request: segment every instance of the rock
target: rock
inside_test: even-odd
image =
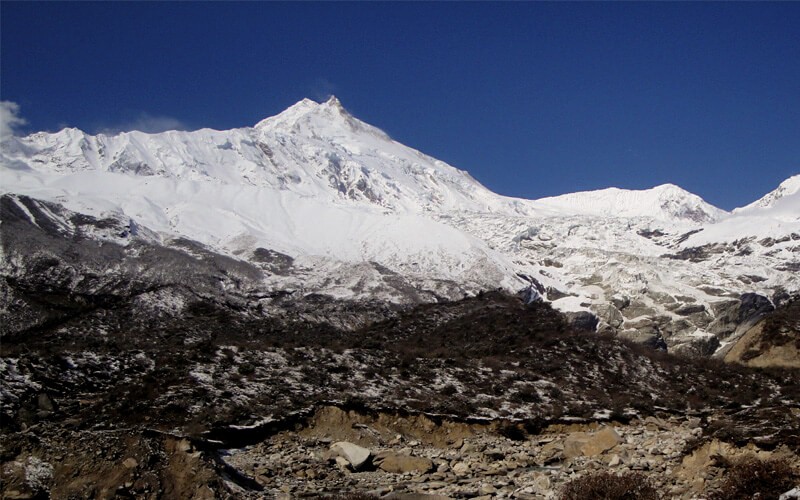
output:
[[[653,431],[661,429],[662,430],[668,430],[671,428],[667,422],[660,418],[652,416],[648,416],[645,420],[645,422],[647,429]]]
[[[390,453],[382,456],[380,461],[377,464],[380,469],[386,472],[393,473],[411,473],[413,472],[423,474],[433,470],[433,462],[427,458]]]
[[[482,495],[491,495],[497,492],[496,488],[490,484],[482,484],[479,489],[479,493]]]
[[[337,456],[346,459],[354,470],[359,470],[367,465],[370,455],[370,451],[367,449],[349,442],[343,441],[332,444],[330,448],[331,452]]]
[[[610,467],[614,467],[618,466],[621,462],[621,459],[619,455],[615,454],[614,454],[609,461],[608,466]]]
[[[137,467],[139,465],[138,464],[137,460],[131,457],[127,458],[123,461],[123,466],[128,469],[132,469]]]
[[[51,398],[45,393],[40,393],[37,398],[37,403],[38,409],[42,411],[47,413],[51,413],[55,411],[55,406]]]
[[[594,332],[596,331],[599,320],[597,316],[587,311],[579,311],[577,312],[566,312],[564,313],[571,327],[577,330],[583,331]]]
[[[800,487],[796,487],[780,495],[779,500],[791,500],[800,499]]]
[[[470,468],[469,464],[465,462],[459,462],[451,466],[453,472],[458,476],[465,476],[469,474]]]
[[[692,417],[687,420],[685,425],[690,428],[693,428],[700,427],[701,423],[701,419],[697,417]]]
[[[618,444],[622,443],[622,439],[613,427],[606,427],[591,436],[588,442],[582,447],[582,451],[585,456],[595,456],[613,448]]]
[[[610,304],[597,307],[596,313],[615,331],[621,326],[624,321],[624,318],[618,308]]]
[[[583,455],[582,447],[588,442],[589,438],[588,434],[581,432],[574,432],[566,437],[563,443],[563,454],[565,458],[575,458]]]
[[[564,447],[564,442],[555,440],[548,443],[543,446],[540,451],[540,455],[544,460],[546,462],[563,455]]]
[[[350,467],[350,462],[345,458],[341,456],[337,456],[336,458],[335,456],[335,461],[338,467],[342,470],[348,470],[349,465]]]
[[[564,441],[563,453],[566,458],[573,458],[581,456],[585,456],[590,457],[599,455],[624,441],[622,439],[613,427],[606,427],[601,430],[591,435],[581,432],[571,433]]]
[[[548,476],[543,474],[538,474],[533,481],[533,487],[536,493],[542,495],[549,491],[551,487],[551,481]]]

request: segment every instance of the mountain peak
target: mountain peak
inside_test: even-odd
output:
[[[343,110],[344,109],[340,101],[335,95],[331,95],[328,99],[324,104],[332,107],[336,107],[339,108]]]
[[[674,184],[663,184],[646,190],[634,190],[614,188],[572,193],[554,197],[544,198],[537,201],[550,206],[562,208],[579,213],[604,216],[649,217],[666,220],[680,220],[696,222],[710,222],[719,219],[725,212],[709,204],[699,197]]]
[[[290,131],[301,131],[322,137],[329,137],[353,134],[366,134],[387,140],[391,140],[383,131],[356,118],[347,111],[336,96],[330,96],[325,102],[319,103],[307,98],[300,101],[279,114],[265,119],[256,124],[255,128],[264,131],[270,130],[284,133]]]
[[[678,193],[682,194],[684,193],[691,194],[690,192],[673,183],[667,183],[658,185],[650,189],[659,192],[668,192],[678,194]]]
[[[303,98],[303,99],[285,109],[285,110],[278,114],[264,119],[258,122],[255,126],[255,128],[263,128],[271,125],[284,124],[294,124],[298,119],[321,106],[320,104],[308,98]]]
[[[761,198],[752,203],[734,210],[735,214],[745,211],[762,208],[769,208],[775,205],[781,199],[795,194],[800,192],[800,174],[789,177],[785,180],[774,190],[768,193]]]

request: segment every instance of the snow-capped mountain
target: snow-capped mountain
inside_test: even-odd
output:
[[[705,202],[702,198],[672,184],[666,184],[645,190],[630,190],[611,188],[594,191],[573,193],[537,200],[540,204],[558,208],[568,213],[606,217],[637,217],[648,216],[665,220],[702,222],[714,222],[725,216],[726,212]]]
[[[781,183],[778,188],[752,203],[743,207],[738,208],[733,211],[736,214],[742,214],[767,209],[777,212],[784,212],[795,220],[800,216],[800,210],[797,193],[800,192],[800,175],[794,175]]]
[[[73,222],[77,213],[117,221],[126,231],[96,231],[89,236],[130,248],[137,241],[174,247],[189,239],[211,251],[261,268],[260,287],[266,290],[299,290],[349,298],[369,298],[396,301],[450,299],[489,288],[521,289],[530,286],[557,307],[577,316],[589,312],[601,318],[598,326],[644,340],[670,343],[706,343],[711,351],[736,328],[740,295],[753,292],[766,296],[800,290],[796,275],[800,243],[798,177],[793,177],[760,201],[729,214],[669,183],[639,192],[613,188],[535,200],[514,199],[494,194],[463,171],[396,142],[380,130],[351,116],[334,97],[321,104],[306,99],[250,128],[147,134],[139,132],[92,136],[76,129],[6,139],[0,154],[0,190],[8,195],[16,213],[27,213],[31,226],[41,227],[46,217],[69,234],[85,234],[86,228]],[[11,273],[16,257],[3,254],[4,272]],[[276,273],[275,256],[287,263]]]

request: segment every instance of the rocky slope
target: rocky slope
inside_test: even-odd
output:
[[[27,197],[3,198],[4,249],[12,270],[2,281],[5,308],[1,345],[3,484],[5,496],[99,497],[121,496],[202,498],[283,495],[290,497],[357,490],[426,491],[458,496],[492,492],[522,498],[552,494],[576,473],[599,468],[619,454],[614,470],[676,470],[694,450],[682,435],[690,430],[713,445],[713,438],[741,453],[773,453],[794,457],[798,451],[800,392],[797,371],[765,371],[674,357],[590,331],[576,331],[565,316],[547,305],[493,291],[463,300],[406,306],[286,292],[262,296],[258,278],[265,268],[278,272],[288,259],[272,254],[263,269],[221,256],[184,240],[150,245],[142,237],[132,244],[117,243],[132,229],[115,219],[91,219]],[[570,432],[553,430],[552,425],[614,421],[634,425],[620,434],[633,437],[648,416],[673,417],[674,450],[663,457],[651,453],[653,434],[588,461],[581,456],[567,457],[546,440],[565,444]],[[406,440],[413,454],[436,465],[436,472],[403,475],[396,472],[350,472],[337,467],[326,454],[330,439],[351,439],[354,426],[370,438],[374,451],[407,455]],[[302,434],[324,408],[353,409],[364,415],[386,414],[411,420],[412,424],[390,426],[394,439],[375,439],[371,420],[334,422]],[[685,499],[707,488],[691,476],[660,478],[664,488]],[[468,446],[456,448],[428,421],[462,429]],[[303,456],[291,470],[276,467],[299,454]]]
[[[375,319],[358,328],[342,329],[305,319],[297,303],[283,315],[267,319],[234,302],[216,303],[196,298],[180,312],[142,307],[141,294],[116,291],[116,300],[99,303],[56,286],[27,290],[76,313],[2,338],[3,486],[5,496],[98,497],[123,496],[204,498],[320,495],[356,491],[434,493],[457,497],[479,494],[524,498],[552,497],[569,479],[600,469],[645,471],[672,498],[691,498],[717,485],[725,467],[708,459],[692,458],[703,445],[736,456],[783,456],[795,463],[800,449],[800,378],[795,371],[762,371],[714,362],[699,363],[627,344],[614,337],[571,331],[563,317],[548,306],[493,292],[456,302],[418,306],[407,310],[369,309]],[[339,439],[367,445],[375,457],[364,471],[336,462],[328,447]],[[621,439],[597,452],[581,450],[595,438],[573,432],[599,430],[597,422],[615,426]],[[319,297],[305,311],[347,307]]]

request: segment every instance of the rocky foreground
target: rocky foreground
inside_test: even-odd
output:
[[[714,427],[725,424],[716,415],[634,419],[627,423],[601,421],[552,424],[530,435],[523,424],[504,421],[458,421],[416,414],[359,411],[327,406],[289,421],[264,423],[259,426],[228,428],[225,438],[232,445],[253,439],[253,444],[229,449],[218,440],[173,436],[153,430],[116,429],[104,432],[56,431],[51,425],[25,432],[30,448],[19,449],[15,459],[3,462],[3,498],[274,498],[307,498],[334,497],[358,493],[377,498],[493,498],[560,499],[566,485],[603,471],[621,475],[635,473],[664,499],[726,498],[719,495],[731,475],[731,465],[746,460],[774,463],[798,470],[800,462],[797,446],[760,446],[752,442],[738,444],[712,437]],[[782,499],[798,498],[791,491],[800,478],[790,474],[770,479],[781,485]],[[794,408],[791,417],[800,420],[800,410]]]
[[[709,419],[672,417],[665,419],[650,417],[624,424],[615,421],[550,425],[535,435],[528,435],[518,426],[495,422],[459,423],[418,416],[401,416],[383,413],[367,415],[328,406],[319,411],[300,430],[281,432],[254,446],[225,452],[223,460],[256,481],[259,493],[249,493],[244,488],[236,492],[243,496],[257,497],[266,494],[282,498],[313,497],[340,492],[363,491],[379,496],[421,494],[452,498],[558,498],[562,487],[572,480],[603,471],[623,474],[634,471],[642,473],[665,498],[699,498],[720,488],[725,478],[726,464],[748,457],[764,460],[784,459],[797,468],[800,462],[796,451],[784,445],[768,451],[752,444],[737,446],[715,439],[704,439]]]
[[[141,309],[141,294],[132,302],[121,299],[67,316],[66,320],[4,335],[2,346],[2,493],[4,498],[288,498],[333,496],[357,492],[376,496],[429,494],[450,497],[560,498],[566,485],[599,472],[640,473],[663,498],[707,498],[722,491],[739,461],[749,458],[784,464],[785,493],[795,485],[800,453],[800,374],[793,368],[753,368],[717,360],[677,357],[595,333],[574,331],[554,309],[499,293],[487,293],[473,298],[400,310],[365,309],[373,320],[353,309],[338,308],[342,317],[363,319],[350,329],[308,320],[312,311],[337,310],[337,302],[318,297],[309,302],[285,304],[283,316],[261,317],[216,303],[197,302],[172,315]],[[781,328],[749,346],[794,343],[788,308],[775,324]],[[67,304],[76,297],[51,292],[47,299]]]

